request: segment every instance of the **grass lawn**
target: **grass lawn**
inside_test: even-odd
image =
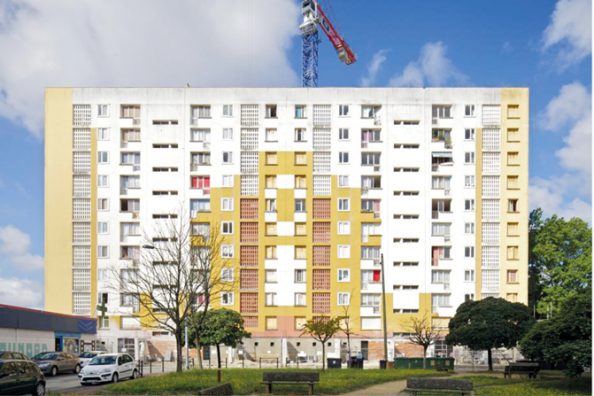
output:
[[[174,373],[157,376],[148,377],[132,381],[127,381],[107,386],[101,393],[106,394],[161,395],[168,394],[183,394],[194,393],[199,390],[216,385],[216,370],[202,370],[196,369],[179,374]],[[447,374],[430,370],[410,370],[398,369],[386,370],[372,369],[368,370],[352,369],[336,369],[320,372],[320,383],[314,387],[315,394],[338,394],[364,388],[372,385],[390,381],[402,380],[412,376],[442,376]],[[222,382],[228,382],[232,384],[234,394],[240,395],[265,393],[265,386],[261,384],[263,371],[275,371],[268,369],[222,369]],[[273,385],[273,394],[307,394],[307,385]]]

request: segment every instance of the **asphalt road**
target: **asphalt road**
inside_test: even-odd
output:
[[[54,392],[65,393],[71,392],[82,393],[86,393],[82,390],[91,389],[95,390],[104,385],[99,385],[81,386],[77,375],[73,374],[60,374],[54,377],[46,376],[46,387],[48,391]]]

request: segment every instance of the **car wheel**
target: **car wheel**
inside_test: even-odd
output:
[[[77,374],[81,371],[81,367],[78,363],[75,367],[74,372],[76,374]]]
[[[132,375],[132,379],[137,379],[139,376],[139,374],[137,370],[135,368]]]
[[[46,391],[45,386],[44,384],[40,382],[35,387],[32,393],[35,396],[44,396]]]
[[[119,376],[117,372],[115,372],[112,377],[112,381],[113,383],[117,383],[119,379]]]
[[[58,368],[56,366],[52,366],[51,370],[50,371],[50,375],[52,376],[56,376],[58,373]]]

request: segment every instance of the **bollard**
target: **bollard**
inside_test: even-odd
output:
[[[228,368],[228,359],[226,356],[225,361],[225,368]]]
[[[149,374],[152,374],[152,357],[150,361],[149,359]]]
[[[161,358],[162,366],[162,372],[164,372],[164,357]]]

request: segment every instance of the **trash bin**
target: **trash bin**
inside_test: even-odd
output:
[[[356,356],[351,356],[350,361],[350,368],[363,368],[363,359]]]
[[[341,359],[339,358],[327,358],[327,368],[332,369],[340,369],[341,367]]]
[[[382,369],[386,369],[386,360],[380,360],[379,363],[379,368]]]

